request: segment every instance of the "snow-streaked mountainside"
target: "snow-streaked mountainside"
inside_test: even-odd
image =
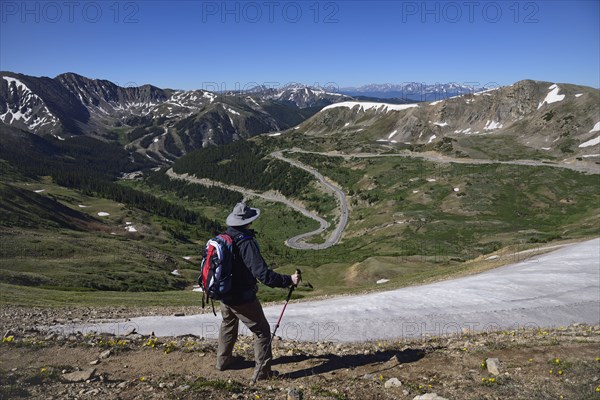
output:
[[[292,84],[277,88],[271,88],[263,86],[258,86],[250,89],[246,94],[253,98],[263,100],[273,100],[288,104],[294,105],[300,108],[321,107],[340,101],[352,100],[353,97],[337,93],[334,89],[330,90],[298,84]],[[236,95],[238,92],[226,92],[226,94],[232,95]]]
[[[91,79],[72,73],[62,74],[53,79],[45,77],[35,77],[8,72],[0,72],[0,123],[40,135],[50,135],[62,141],[74,135],[87,135],[107,140],[118,140],[151,159],[160,162],[170,161],[193,149],[211,144],[220,144],[262,133],[285,130],[302,122],[324,106],[352,98],[307,87],[286,87],[279,90],[257,90],[245,93],[220,94],[203,90],[185,91],[159,88],[149,85],[134,87],[121,87],[107,80]]]
[[[351,96],[364,96],[378,98],[396,98],[420,102],[442,100],[451,97],[467,94],[471,94],[486,90],[492,87],[496,87],[499,85],[488,85],[489,87],[482,86],[475,84],[471,85],[454,83],[444,83],[430,84],[414,82],[409,82],[400,84],[370,84],[359,87],[347,87],[339,89],[339,93]]]
[[[598,148],[600,115],[600,91],[593,88],[567,84],[524,80],[508,86],[431,102],[407,105],[402,105],[361,102],[341,102],[326,107],[299,127],[296,131],[314,136],[338,137],[332,141],[338,143],[344,138],[355,143],[377,143],[381,146],[407,147],[417,150],[436,150],[460,156],[474,157],[482,155],[482,151],[476,152],[475,147],[485,147],[484,155],[493,157],[501,153],[506,156],[509,147],[514,147],[515,153],[524,148],[526,154],[542,158],[597,157],[600,152]]]

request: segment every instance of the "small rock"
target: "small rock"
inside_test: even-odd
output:
[[[97,395],[101,392],[100,391],[99,389],[93,389],[89,391],[84,393],[84,395]]]
[[[128,386],[128,382],[126,381],[122,381],[124,382],[119,383],[116,387],[120,389],[124,389]]]
[[[287,393],[287,400],[301,400],[302,398],[301,392],[295,389],[289,389]]]
[[[447,400],[447,399],[437,395],[436,393],[428,393],[426,394],[414,397],[414,399],[412,400]]]
[[[96,370],[97,369],[93,368],[87,370],[71,372],[72,373],[67,373],[63,375],[62,376],[63,379],[69,382],[84,382],[92,378]]]
[[[408,396],[410,393],[408,390],[403,390],[403,396]]]
[[[175,313],[174,316],[176,317],[180,317],[185,316],[185,313]]]
[[[124,332],[124,336],[129,336],[136,333],[136,329],[133,327],[129,329]]]
[[[182,385],[178,387],[174,390],[177,392],[182,392],[190,388],[190,386],[188,385]]]
[[[488,358],[486,359],[487,371],[496,376],[500,374],[499,367],[499,362],[498,358]]]
[[[399,387],[403,385],[402,384],[401,381],[394,377],[387,380],[384,385],[385,388]]]
[[[53,333],[52,333],[48,335],[44,338],[44,341],[50,341],[54,339],[56,335]]]
[[[99,357],[101,359],[107,359],[111,354],[111,350],[109,349],[105,351],[100,354]]]
[[[90,365],[97,365],[101,362],[99,361],[101,360],[97,359],[92,361],[91,360]]]
[[[371,380],[375,378],[375,374],[370,373],[372,374],[366,373],[368,374],[366,374],[360,379]]]

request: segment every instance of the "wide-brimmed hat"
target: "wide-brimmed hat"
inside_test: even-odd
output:
[[[260,210],[256,208],[251,208],[244,202],[237,203],[233,210],[228,216],[225,223],[229,226],[242,226],[248,224],[252,222],[258,218],[260,214]]]

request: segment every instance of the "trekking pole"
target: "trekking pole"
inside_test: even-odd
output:
[[[282,310],[276,324],[268,345],[268,348],[271,348],[272,343],[274,339],[276,332],[279,327],[284,313],[288,303],[291,298],[293,291],[297,285],[292,284],[289,289],[287,297]],[[261,361],[260,365],[253,379],[253,384],[255,384],[258,378],[258,376],[264,365],[265,360],[265,356]],[[299,276],[298,283],[302,280],[301,275],[301,271],[297,268],[295,272]]]

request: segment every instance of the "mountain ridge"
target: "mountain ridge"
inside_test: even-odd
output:
[[[280,93],[276,91],[240,95],[216,93],[204,90],[186,91],[160,88],[148,84],[137,87],[122,87],[108,80],[88,78],[72,72],[60,74],[54,78],[30,76],[3,70],[0,74],[0,122],[24,130],[40,135],[49,135],[59,140],[76,135],[87,135],[106,141],[118,141],[132,150],[159,163],[167,162],[198,147],[225,143],[263,133],[287,129],[300,123],[324,106],[347,97],[309,88],[300,91],[288,88]]]
[[[598,136],[600,117],[598,109],[600,90],[577,85],[528,80],[523,80],[512,85],[435,101],[401,106],[391,104],[350,102],[335,103],[324,108],[312,118],[300,125],[298,132],[313,136],[328,137],[340,144],[341,138],[352,135],[353,143],[377,143],[380,148],[386,147],[425,150],[435,150],[461,156],[480,158],[484,152],[487,157],[494,157],[511,149],[494,148],[490,143],[501,139],[513,143],[515,152],[522,148],[537,158],[556,158],[591,157],[598,152],[594,141]],[[475,147],[486,147],[477,151]]]

